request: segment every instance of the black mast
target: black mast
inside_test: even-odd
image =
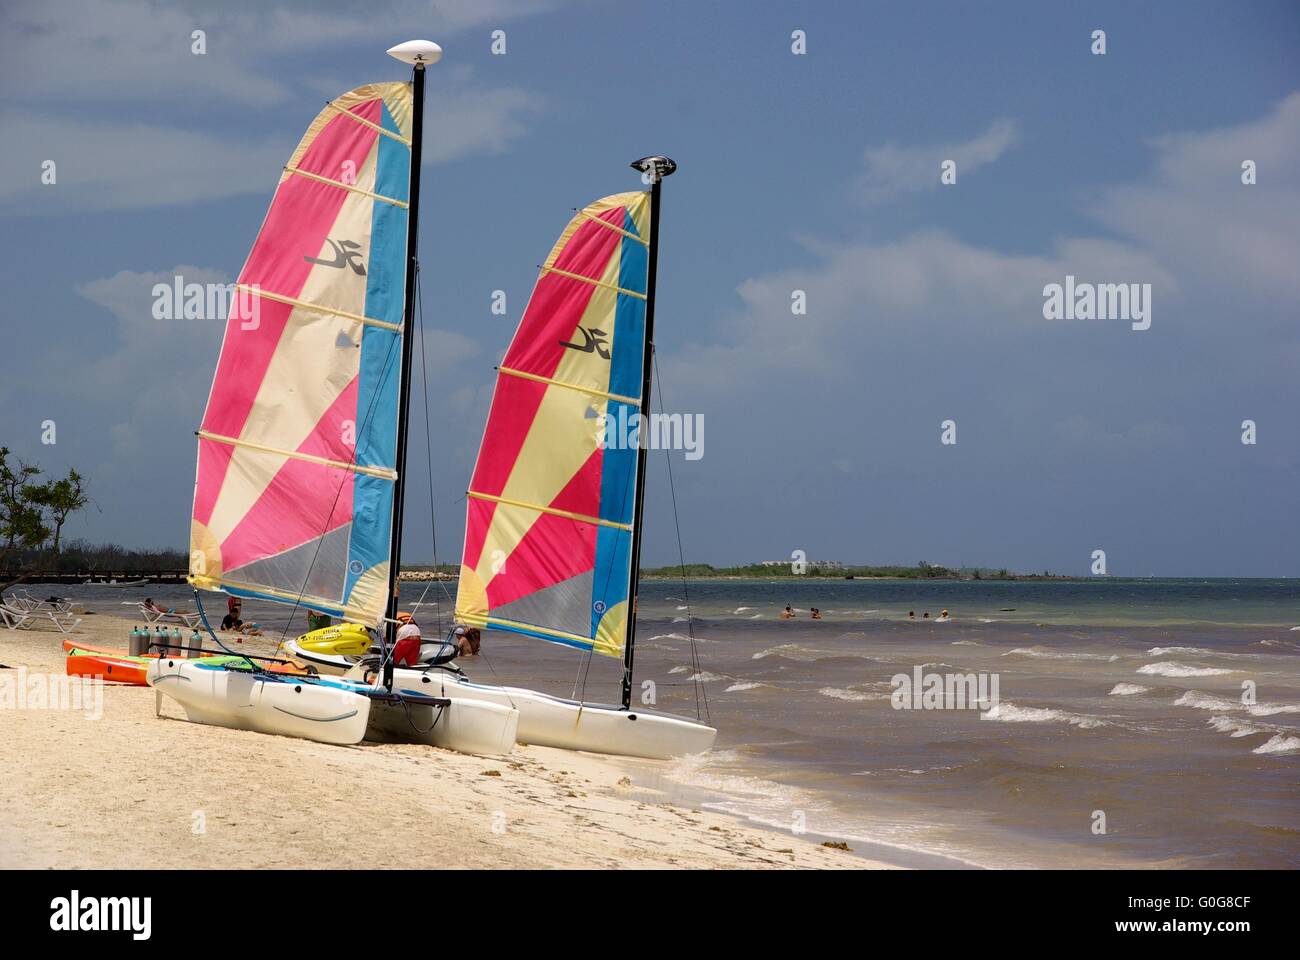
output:
[[[395,462],[397,477],[395,482],[389,564],[389,597],[385,630],[384,685],[391,693],[393,682],[393,668],[392,651],[395,641],[402,539],[410,396],[410,376],[413,352],[415,289],[418,267],[418,215],[425,76],[425,65],[417,56],[413,64],[413,117],[410,156],[410,180],[406,250],[405,295],[403,318],[397,442]]]
[[[676,171],[676,163],[664,156],[651,156],[634,161],[630,166],[648,176],[651,181],[651,201],[642,380],[635,495],[628,596],[628,622],[625,641],[622,687],[622,707],[629,710],[631,702],[640,560],[645,477],[648,449],[648,425],[653,370],[655,290],[656,286],[661,180]]]

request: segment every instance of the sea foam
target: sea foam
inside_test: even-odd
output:
[[[981,719],[1017,723],[1066,723],[1086,729],[1098,727],[1106,725],[1105,721],[1095,717],[1075,714],[1055,709],[1018,706],[1007,701],[1003,701],[981,714]]]
[[[1116,684],[1109,693],[1109,695],[1116,696],[1128,696],[1141,694],[1149,692],[1151,688],[1136,684],[1120,682]]]
[[[828,687],[823,687],[818,691],[820,695],[836,699],[855,702],[873,700],[888,699],[888,694],[873,693]]]
[[[1118,655],[1091,654],[1087,653],[1049,650],[1039,646],[1025,648],[1015,648],[1000,655],[1003,656],[1024,656],[1033,658],[1071,660],[1091,660],[1112,662],[1118,659]]]
[[[1186,706],[1219,712],[1234,711],[1244,711],[1255,717],[1265,717],[1280,714],[1291,714],[1300,713],[1300,705],[1292,704],[1259,703],[1249,704],[1196,690],[1188,690],[1174,701],[1175,705]]]
[[[1162,661],[1152,664],[1148,664],[1138,668],[1136,672],[1140,674],[1177,678],[1211,676],[1228,674],[1235,671],[1225,669],[1213,668],[1193,667],[1173,661]]]

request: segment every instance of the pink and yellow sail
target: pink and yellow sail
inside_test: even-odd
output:
[[[485,432],[467,496],[467,526],[456,608],[457,619],[475,625],[511,631],[613,656],[622,654],[627,629],[632,527],[636,507],[636,444],[608,443],[606,425],[635,423],[640,410],[644,354],[650,199],[645,191],[608,196],[587,206],[570,221],[545,262],[525,314],[501,364]]]
[[[378,624],[388,601],[388,566],[394,491],[412,125],[412,89],[409,83],[383,83],[359,87],[332,101],[313,121],[286,166],[265,219],[243,269],[201,428],[192,522],[190,583],[246,597],[298,603],[357,622]]]

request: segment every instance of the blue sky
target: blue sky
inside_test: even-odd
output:
[[[667,409],[705,416],[705,457],[673,460],[687,558],[719,563],[807,555],[863,562],[937,561],[1086,574],[1093,549],[1105,549],[1112,574],[1300,576],[1300,225],[1300,9],[1293,3],[1010,4],[529,2],[174,4],[111,2],[7,4],[0,16],[0,71],[9,94],[0,112],[0,211],[5,223],[5,376],[0,384],[0,442],[56,472],[75,464],[99,505],[72,521],[67,534],[142,546],[186,543],[196,428],[215,363],[219,323],[151,319],[149,290],[159,278],[233,279],[248,250],[285,159],[321,103],[353,85],[404,76],[383,49],[411,36],[438,40],[447,52],[429,76],[422,247],[439,559],[459,555],[464,492],[490,396],[492,377],[546,253],[573,207],[638,184],[626,163],[649,152],[673,155],[681,169],[665,184],[658,317],[660,366]],[[1135,333],[1124,320],[1045,321],[1041,287],[1069,275],[1091,281],[1152,283],[1152,329]],[[677,556],[662,453],[651,459],[645,562],[668,563]],[[407,557],[430,556],[422,414],[417,393]],[[939,185],[939,162],[956,158],[957,184]],[[790,314],[791,290],[807,291],[808,315]],[[190,54],[191,30],[206,30],[208,54]],[[44,159],[58,162],[58,184],[39,184]],[[1092,30],[1107,31],[1107,55],[1089,53]],[[507,291],[508,316],[489,312],[494,289]],[[943,420],[957,421],[957,445],[939,444]],[[1239,183],[1244,159],[1258,163],[1258,184]],[[57,445],[39,443],[44,419],[58,424]],[[790,53],[792,30],[807,31],[807,54]],[[1258,423],[1257,444],[1240,443],[1242,420]],[[494,29],[506,31],[507,55],[490,54]]]

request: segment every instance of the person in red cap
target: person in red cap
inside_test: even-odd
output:
[[[393,661],[396,666],[403,666],[412,667],[417,665],[420,658],[421,640],[420,629],[413,620],[409,620],[397,630],[395,645],[393,651]]]

